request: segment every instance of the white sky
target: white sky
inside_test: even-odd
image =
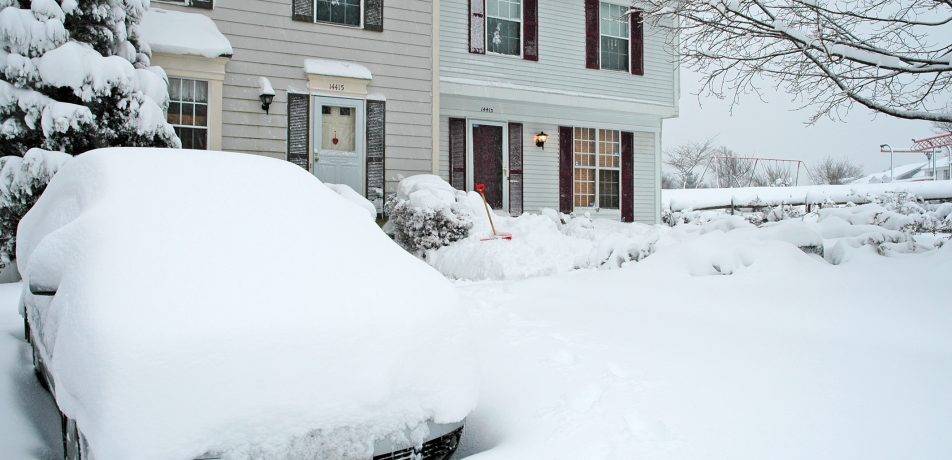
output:
[[[715,145],[724,145],[744,156],[768,157],[803,160],[809,164],[830,154],[836,157],[845,156],[863,165],[866,174],[889,168],[889,154],[879,154],[879,145],[886,143],[897,149],[910,147],[912,138],[923,138],[935,135],[929,122],[902,120],[881,115],[875,116],[866,107],[854,106],[842,122],[823,118],[813,125],[805,125],[814,112],[809,109],[798,110],[790,95],[761,87],[766,102],[762,102],[757,95],[746,95],[732,110],[730,101],[709,97],[697,98],[698,75],[688,70],[682,70],[680,112],[680,118],[665,120],[663,127],[663,148],[668,149],[681,143],[705,140],[716,136]],[[923,155],[896,154],[896,165],[925,160]]]

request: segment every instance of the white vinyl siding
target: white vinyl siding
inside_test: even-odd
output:
[[[594,71],[585,67],[585,35],[584,4],[582,0],[539,0],[539,62],[517,59],[499,59],[499,56],[471,54],[469,48],[469,8],[466,0],[441,0],[440,55],[440,74],[444,88],[450,83],[490,82],[473,90],[487,95],[489,91],[501,92],[497,82],[547,92],[538,96],[537,101],[543,104],[560,97],[573,96],[591,101],[588,95],[644,101],[661,106],[673,114],[676,110],[677,61],[671,53],[670,40],[660,28],[646,22],[644,26],[644,54],[645,76],[636,76],[623,72]]]

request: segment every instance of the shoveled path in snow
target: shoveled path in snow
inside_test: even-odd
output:
[[[461,284],[477,331],[477,347],[484,363],[479,407],[469,418],[463,452],[482,458],[621,458],[838,459],[952,459],[952,254],[949,250],[887,259],[867,252],[838,267],[803,255],[777,254],[731,276],[691,276],[657,254],[638,264],[612,272],[582,272],[525,281]]]

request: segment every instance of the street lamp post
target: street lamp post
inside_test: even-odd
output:
[[[882,151],[882,149],[888,149],[890,153],[890,182],[894,182],[894,153],[892,147],[887,144],[883,144],[880,146]]]

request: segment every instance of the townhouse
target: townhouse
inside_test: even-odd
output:
[[[457,188],[471,190],[479,183],[485,184],[491,205],[515,214],[549,208],[620,220],[654,223],[660,218],[661,121],[677,115],[678,73],[670,38],[629,12],[626,0],[262,0],[154,1],[144,28],[153,47],[153,62],[166,68],[173,98],[168,115],[188,146],[267,155],[293,161],[325,181],[348,184],[380,206],[402,177],[423,173],[439,174]],[[273,101],[264,105],[272,87]]]

